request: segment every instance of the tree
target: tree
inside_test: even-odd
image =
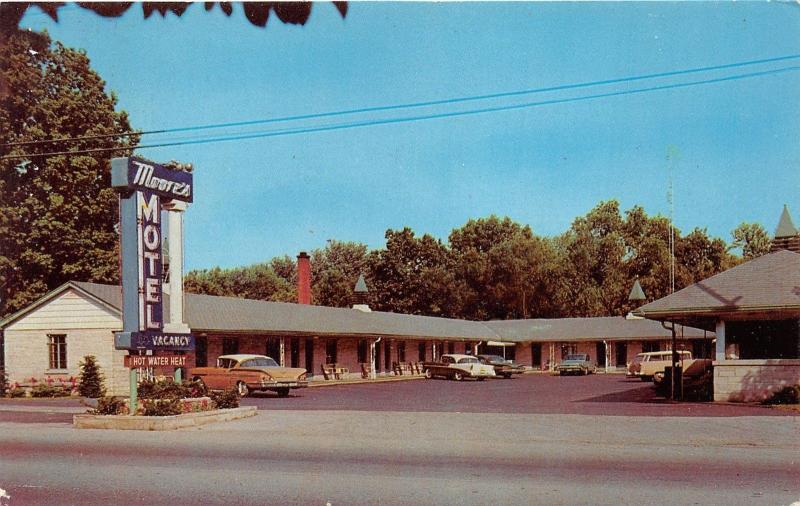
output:
[[[552,305],[552,276],[555,265],[555,250],[551,242],[535,236],[529,226],[523,226],[506,217],[502,218],[492,215],[487,218],[470,220],[462,227],[451,232],[449,241],[454,259],[457,279],[463,280],[463,315],[470,319],[524,318],[532,316],[548,316],[558,312]]]
[[[368,275],[367,255],[367,246],[361,243],[330,240],[324,248],[311,251],[312,291],[314,304],[333,307],[349,307],[353,302],[353,289],[360,274]]]
[[[36,154],[62,149],[109,148],[133,148],[139,140],[135,137],[110,137],[72,143],[69,148],[49,143],[27,145],[22,143],[77,136],[118,134],[131,131],[127,113],[115,111],[116,97],[105,92],[105,83],[91,68],[87,54],[52,43],[47,35],[32,33],[13,34],[0,48],[0,73],[10,92],[0,98],[0,156],[27,153],[32,154],[24,160],[0,160],[0,299],[0,314],[6,314],[22,307],[68,280],[116,282],[118,278],[117,239],[114,226],[117,221],[117,198],[110,186],[110,164],[106,154],[93,154],[40,156]],[[117,155],[128,156],[132,149],[122,149]]]
[[[459,284],[453,272],[451,260],[446,247],[438,240],[427,234],[418,239],[410,228],[406,227],[400,231],[388,230],[385,235],[387,241],[385,249],[372,252],[369,256],[371,289],[373,304],[377,309],[408,314],[419,314],[433,316],[456,316],[460,315],[459,300]]]
[[[769,253],[771,245],[771,239],[763,226],[757,223],[751,223],[743,222],[732,231],[733,242],[730,249],[739,248],[742,250],[742,257],[746,260],[750,260]]]
[[[237,297],[258,300],[289,302],[296,302],[296,292],[294,287],[285,279],[277,274],[269,263],[260,263],[249,266],[229,269],[221,269],[217,267],[212,269],[191,271],[185,276],[184,285],[186,292],[209,295]],[[277,260],[278,265],[286,259]]]
[[[89,355],[84,357],[82,362],[79,363],[80,371],[80,381],[78,390],[81,396],[91,398],[99,398],[105,396],[104,376],[101,372],[99,366],[96,362],[96,356]]]

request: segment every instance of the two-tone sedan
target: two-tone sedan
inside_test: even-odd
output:
[[[198,367],[189,370],[189,376],[195,381],[202,382],[210,390],[220,390],[235,388],[241,397],[245,397],[252,391],[274,391],[280,396],[287,396],[291,389],[308,387],[307,372],[304,368],[293,368],[281,367],[272,358],[263,355],[243,354],[218,356],[216,367]]]
[[[477,357],[471,355],[451,354],[446,354],[441,356],[439,362],[425,362],[422,364],[423,372],[426,378],[430,379],[437,376],[460,381],[466,378],[474,378],[480,381],[484,380],[488,377],[495,377],[494,367],[480,362]]]

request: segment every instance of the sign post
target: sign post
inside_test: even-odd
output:
[[[171,319],[165,330],[163,276],[163,241],[161,208],[185,210],[185,204],[193,201],[193,178],[191,172],[177,171],[137,157],[112,159],[112,185],[120,194],[121,255],[123,300],[123,330],[115,334],[115,349],[130,350],[125,364],[153,362],[169,357],[157,356],[158,351],[194,351],[194,337],[183,322],[182,307],[182,259],[170,264],[178,267],[177,272],[171,268],[171,278],[178,277],[180,285],[179,293],[171,293],[173,308],[177,303],[178,311],[171,311]],[[136,412],[138,376],[136,371],[139,366],[131,366],[130,406],[131,414]],[[170,230],[170,238],[179,237],[170,247],[182,255],[182,220],[177,225],[181,230]],[[183,359],[177,367],[185,366],[185,355]],[[142,351],[150,351],[154,355],[143,355]],[[180,381],[179,368],[175,380]],[[170,225],[176,222],[171,217]]]

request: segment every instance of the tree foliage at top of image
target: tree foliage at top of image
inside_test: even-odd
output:
[[[311,15],[312,2],[242,2],[241,7],[247,20],[252,24],[259,27],[265,27],[272,12],[282,23],[304,25]],[[157,13],[164,17],[170,13],[180,17],[189,8],[193,6],[194,2],[77,2],[78,6],[104,17],[119,17],[126,13],[135,4],[141,8],[143,17],[146,19]],[[0,32],[9,33],[16,29],[29,8],[36,6],[57,23],[59,10],[67,4],[64,2],[8,2],[0,4]],[[217,4],[226,16],[230,17],[233,12],[233,2],[203,2],[206,11],[211,11]],[[346,16],[348,8],[347,2],[333,1],[334,6],[342,17]]]
[[[118,278],[117,237],[114,228],[117,218],[117,199],[110,185],[110,164],[108,153],[44,156],[36,154],[62,150],[78,150],[92,148],[132,148],[139,141],[136,136],[103,138],[98,140],[60,143],[16,144],[81,136],[117,134],[132,131],[125,111],[116,111],[117,97],[106,91],[104,82],[92,68],[85,52],[68,48],[57,42],[53,43],[45,33],[21,32],[10,37],[0,48],[0,75],[11,93],[0,97],[0,155],[30,154],[25,160],[0,160],[0,314],[7,314],[22,307],[68,280],[107,282],[116,282]],[[128,156],[132,150],[122,149],[115,156]]]

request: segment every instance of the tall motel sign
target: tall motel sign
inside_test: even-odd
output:
[[[115,334],[115,349],[129,351],[124,363],[130,368],[131,413],[135,412],[138,380],[137,369],[152,366],[182,367],[185,363],[185,356],[174,352],[194,351],[195,340],[183,318],[183,212],[193,200],[193,175],[189,172],[171,169],[137,157],[112,158],[112,186],[119,194],[119,207],[121,243],[120,247],[123,301],[123,330]],[[165,323],[163,279],[164,260],[163,255],[162,210],[166,210],[169,236],[170,299],[169,318]],[[176,369],[176,380],[180,380],[180,369]]]

